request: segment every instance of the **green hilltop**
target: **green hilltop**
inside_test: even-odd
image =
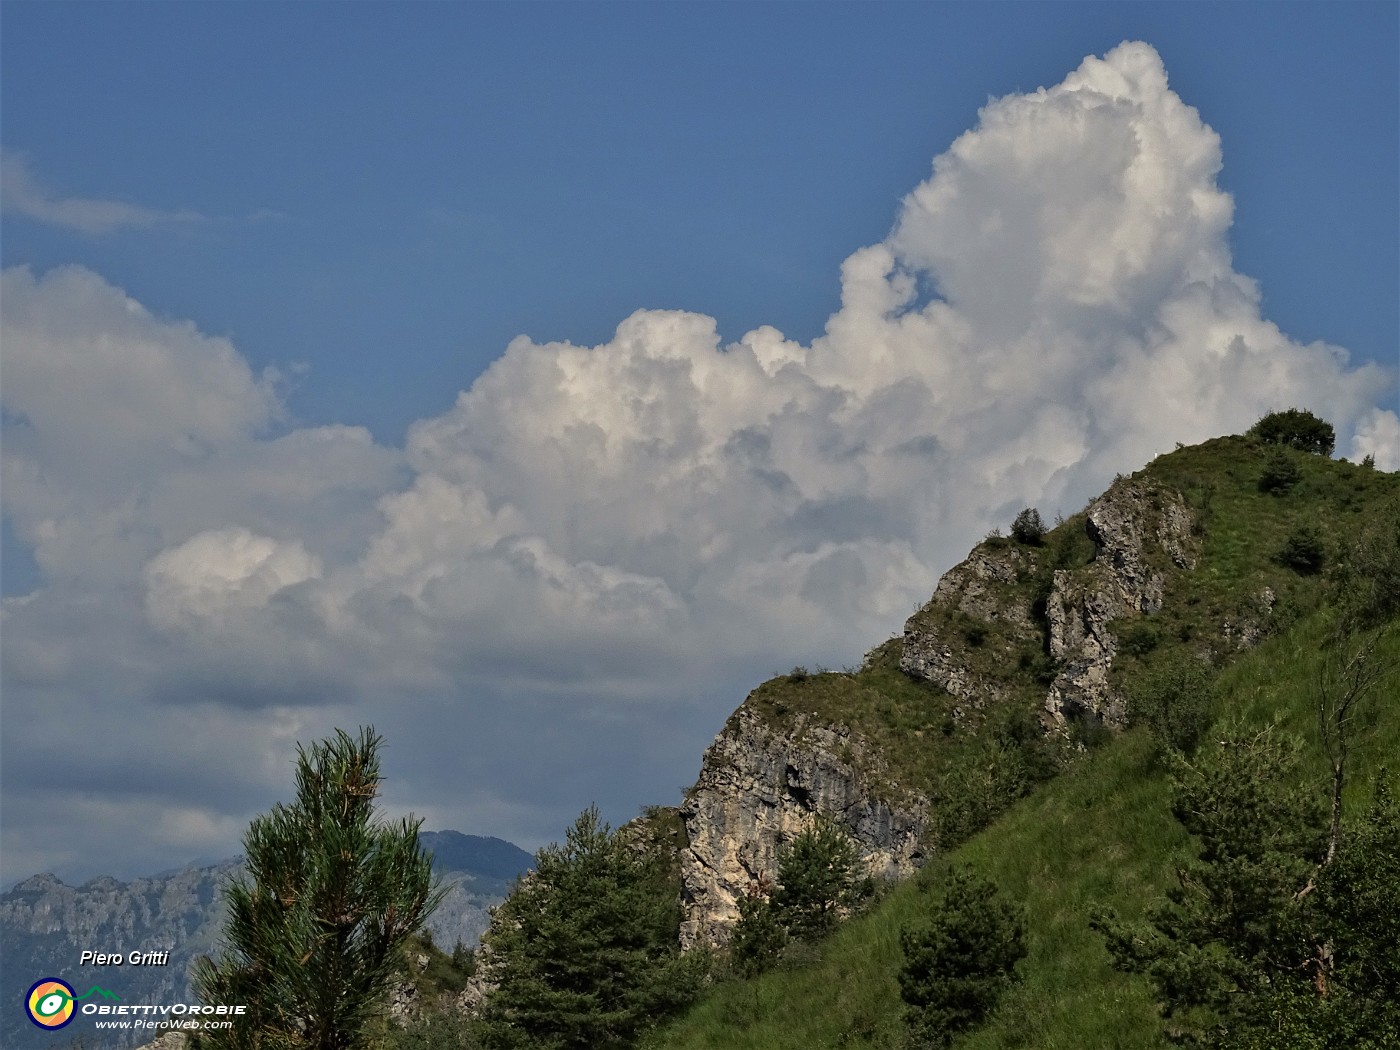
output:
[[[920,791],[934,801],[934,857],[919,875],[896,886],[818,946],[802,946],[758,978],[719,981],[688,1014],[650,1036],[647,1047],[753,1050],[906,1046],[899,985],[901,924],[928,915],[952,862],[989,877],[1026,908],[1028,955],[1016,984],[986,1024],[952,1043],[964,1048],[1144,1048],[1169,1046],[1149,980],[1114,970],[1103,937],[1090,928],[1091,915],[1106,906],[1133,920],[1162,902],[1193,842],[1172,814],[1171,777],[1135,703],[1157,670],[1190,657],[1213,673],[1207,725],[1236,718],[1259,727],[1273,722],[1303,742],[1305,785],[1324,795],[1329,768],[1318,740],[1316,697],[1341,561],[1360,539],[1374,536],[1395,545],[1400,513],[1400,476],[1241,435],[1179,448],[1115,484],[1143,483],[1180,496],[1190,510],[1200,555],[1191,571],[1167,565],[1161,609],[1114,622],[1119,648],[1112,679],[1128,699],[1127,732],[1109,731],[1093,717],[1068,725],[1068,740],[1029,731],[1055,670],[1043,645],[1007,619],[981,620],[933,602],[910,619],[956,646],[1002,687],[1003,700],[969,716],[954,696],[899,671],[900,637],[875,648],[859,670],[812,674],[800,668],[763,684],[745,702],[778,725],[795,717],[849,726],[880,747],[885,791]],[[1400,755],[1400,686],[1392,674],[1372,699],[1358,732],[1346,800],[1349,815],[1370,805],[1372,782],[1387,756]],[[1024,570],[1002,586],[1007,601],[1042,601],[1052,572],[1087,566],[1095,554],[1079,513],[1023,548]],[[1383,634],[1378,659],[1400,667],[1400,631]],[[995,552],[1019,541],[993,534],[978,549]],[[1379,577],[1362,583],[1395,587]]]

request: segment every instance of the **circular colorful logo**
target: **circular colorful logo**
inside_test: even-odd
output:
[[[54,1030],[64,1027],[72,1020],[75,1012],[74,989],[64,981],[56,978],[45,978],[35,983],[28,992],[26,999],[27,1014],[33,1023],[45,1029]]]

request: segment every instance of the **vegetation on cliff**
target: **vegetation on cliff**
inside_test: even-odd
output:
[[[1143,920],[1150,908],[1166,902],[1178,868],[1200,850],[1185,827],[1173,817],[1173,788],[1157,742],[1145,726],[1128,732],[1085,756],[1084,761],[1015,804],[994,823],[884,896],[878,906],[838,929],[817,953],[749,980],[718,984],[700,1005],[646,1044],[659,1049],[801,1050],[818,1046],[900,1048],[905,1041],[898,976],[904,961],[898,938],[902,925],[931,918],[951,864],[964,864],[1025,907],[1027,956],[1020,967],[1022,979],[984,1025],[954,1044],[967,1050],[1017,1047],[1074,1050],[1087,1047],[1166,1050],[1168,1043],[1153,985],[1146,977],[1116,970],[1104,939],[1090,925],[1097,909],[1110,905],[1124,921]],[[1325,760],[1316,747],[1314,683],[1322,661],[1319,647],[1326,629],[1311,617],[1238,657],[1215,681],[1216,709],[1233,712],[1248,726],[1277,725],[1276,731],[1305,741],[1296,782],[1321,794],[1327,779]],[[1354,817],[1371,807],[1369,786],[1380,763],[1400,750],[1400,720],[1391,699],[1358,739],[1356,781],[1364,788],[1347,795],[1346,806]],[[1400,659],[1400,638],[1390,636],[1386,653]]]
[[[922,790],[938,804],[950,798],[957,769],[977,772],[976,814],[952,834],[937,819],[929,826],[937,847],[964,840],[820,946],[752,979],[721,984],[683,1020],[656,1035],[649,1046],[752,1048],[906,1045],[898,976],[907,963],[899,931],[932,919],[949,884],[949,861],[966,867],[1027,908],[1025,977],[983,1026],[958,1038],[957,1047],[1161,1047],[1193,1031],[1240,1046],[1341,1046],[1347,1038],[1385,1039],[1392,974],[1375,933],[1395,928],[1393,806],[1372,800],[1382,759],[1400,751],[1400,627],[1400,477],[1325,457],[1271,434],[1218,439],[1165,455],[1110,490],[1161,494],[1189,509],[1193,567],[1161,548],[1143,550],[1144,572],[1160,574],[1160,603],[1112,619],[1106,690],[1123,698],[1122,733],[1069,719],[1050,738],[1056,776],[1033,792],[1024,778],[997,776],[1017,744],[1000,728],[1044,709],[1035,702],[1064,669],[1049,664],[1050,646],[1028,653],[1022,607],[1045,641],[1051,629],[1037,601],[1092,562],[1097,553],[1081,514],[1046,532],[1039,547],[993,535],[971,557],[1001,558],[1013,573],[983,572],[972,602],[933,601],[910,621],[990,681],[997,698],[980,709],[899,671],[900,638],[876,649],[859,672],[781,676],[754,692],[748,703],[776,726],[838,724],[869,745],[882,763],[869,778],[880,789]],[[1288,849],[1260,890],[1265,914],[1287,914],[1298,894],[1314,924],[1289,958],[1289,996],[1250,1002],[1238,981],[1218,996],[1179,997],[1180,987],[1222,988],[1209,974],[1131,963],[1132,952],[1108,950],[1153,929],[1191,932],[1204,955],[1275,987],[1283,979],[1278,958],[1237,953],[1220,931],[1230,924],[1173,914],[1173,903],[1199,891],[1213,850],[1209,827],[1177,817],[1191,807],[1183,768],[1216,768],[1234,741],[1259,735],[1285,743],[1294,764],[1270,752],[1250,782],[1272,785],[1273,820]],[[1368,646],[1371,690],[1339,718],[1337,683],[1345,681],[1347,646]],[[1280,456],[1296,476],[1285,490],[1262,483]],[[1274,1023],[1275,1040],[1230,1019],[1234,1010]],[[1108,939],[1092,927],[1110,908],[1116,917]],[[1339,733],[1345,736],[1346,776],[1338,774]],[[1329,837],[1339,841],[1335,864],[1325,864]],[[1313,553],[1299,563],[1300,535]],[[1335,801],[1338,835],[1327,833]]]

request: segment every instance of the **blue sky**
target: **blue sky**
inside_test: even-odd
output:
[[[246,818],[283,792],[295,738],[374,720],[420,761],[392,799],[439,826],[545,842],[594,799],[615,821],[649,802],[673,803],[701,749],[760,677],[799,662],[840,664],[895,630],[940,573],[1015,505],[1068,510],[1171,443],[1244,425],[1275,400],[1307,400],[1338,416],[1339,455],[1375,451],[1384,465],[1396,446],[1400,38],[1396,4],[6,4],[0,26],[4,206],[6,722],[30,712],[30,760],[6,733],[6,881],[46,866],[75,879],[109,869],[127,875],[234,848]],[[1136,111],[1073,119],[1036,91],[1055,88],[1087,58],[1144,40],[1158,57],[1123,53]],[[1002,113],[1012,130],[967,140],[922,204],[902,204],[995,98],[1031,100]],[[1124,149],[1161,139],[1130,204],[1091,188],[1114,177]],[[193,736],[190,765],[155,775],[159,741],[120,727],[158,721]],[[39,816],[56,804],[76,814],[87,848],[57,842]],[[62,727],[91,721],[99,704],[126,755]],[[225,770],[212,757],[232,738],[275,758]],[[740,343],[768,378],[734,372]],[[953,310],[895,322],[944,295]],[[938,451],[915,471],[899,459],[910,447]],[[1087,120],[1087,146],[1056,151]],[[973,370],[996,381],[950,392]],[[892,416],[917,422],[896,434],[877,430]]]
[[[1395,4],[463,4],[316,5],[8,4],[4,24],[4,148],[27,156],[34,177],[58,193],[200,212],[210,223],[92,239],[8,216],[2,245],[5,265],[87,263],[156,311],[231,337],[255,366],[303,361],[313,370],[289,400],[301,421],[364,423],[383,441],[400,441],[410,421],[443,408],[516,335],[596,344],[636,307],[692,308],[715,316],[726,339],[764,323],[809,340],[838,305],[835,273],[845,255],[887,232],[897,203],[989,98],[1057,82],[1074,59],[1143,38],[1161,52],[1174,88],[1225,140],[1221,185],[1237,197],[1232,242],[1238,269],[1262,282],[1267,314],[1297,340],[1332,340],[1365,357],[1394,356],[1400,341],[1397,313],[1397,8]]]

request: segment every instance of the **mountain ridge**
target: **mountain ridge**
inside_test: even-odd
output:
[[[1089,906],[1110,898],[1130,913],[1164,891],[1172,859],[1188,838],[1170,819],[1167,784],[1142,725],[1142,686],[1158,668],[1182,660],[1209,671],[1240,716],[1288,718],[1290,730],[1309,723],[1298,682],[1312,674],[1333,578],[1321,568],[1343,558],[1359,538],[1400,521],[1400,476],[1244,436],[1182,447],[1115,481],[1082,511],[1047,528],[1004,536],[996,529],[942,576],[934,593],[895,636],[871,649],[861,666],[840,671],[793,669],[755,687],[725,722],[678,810],[653,807],[632,832],[641,849],[664,840],[684,913],[677,934],[682,946],[724,948],[742,897],[771,890],[782,845],[819,820],[832,819],[856,842],[867,872],[896,884],[833,938],[751,982],[721,981],[689,1015],[655,1034],[649,1046],[776,1047],[899,1045],[898,928],[919,911],[949,857],[980,863],[1038,908],[1019,1018],[1035,1025],[1035,1046],[1099,1046],[1120,1023],[1128,1033],[1114,1046],[1162,1047],[1152,994],[1145,981],[1114,972],[1086,921]],[[1029,1046],[1005,1021],[967,1045]],[[1382,718],[1372,735],[1397,742],[1396,721]],[[451,832],[424,845],[452,857]],[[1271,478],[1282,460],[1289,480],[1280,488]],[[673,823],[674,837],[644,834]]]
[[[872,841],[860,800],[914,801],[926,827],[898,886],[831,940],[755,979],[721,981],[693,1010],[643,1044],[658,1047],[746,1047],[758,1050],[826,1045],[902,1046],[898,932],[902,922],[922,919],[950,858],[993,874],[1008,892],[1034,903],[1025,987],[990,1025],[958,1046],[1166,1046],[1150,984],[1111,969],[1101,938],[1089,930],[1088,913],[1106,902],[1132,916],[1165,893],[1187,837],[1172,820],[1169,782],[1145,730],[1143,698],[1160,668],[1195,665],[1220,685],[1213,717],[1284,719],[1290,733],[1317,732],[1307,684],[1315,681],[1335,566],[1377,536],[1390,545],[1392,570],[1400,570],[1400,476],[1261,439],[1253,433],[1184,446],[1115,481],[1083,511],[1026,540],[993,532],[941,578],[933,598],[910,617],[903,633],[872,649],[862,667],[838,672],[794,669],[755,688],[725,724],[683,806],[689,841],[682,855],[683,943],[723,946],[737,916],[737,900],[770,887],[781,845],[820,817],[842,825],[876,874],[899,838]],[[1400,718],[1382,704],[1364,732],[1382,757],[1400,745]],[[1400,639],[1392,632],[1388,649],[1400,664]]]
[[[857,671],[810,673],[800,668],[757,687],[740,705],[703,759],[701,774],[681,805],[689,842],[682,854],[683,946],[722,946],[737,917],[740,898],[775,875],[782,844],[819,818],[834,820],[856,843],[868,874],[888,881],[910,876],[932,854],[972,828],[954,826],[940,805],[953,790],[938,763],[967,763],[983,725],[1012,717],[1017,748],[1041,751],[1027,762],[1067,764],[1072,758],[1069,737],[1083,726],[1125,728],[1126,702],[1111,678],[1119,645],[1112,625],[1136,621],[1160,610],[1169,580],[1195,569],[1201,544],[1196,519],[1183,496],[1141,473],[1115,482],[1080,513],[1025,543],[992,534],[941,577],[932,597],[907,620],[902,636],[874,649]],[[1009,797],[1020,797],[1039,776],[1029,776]]]

